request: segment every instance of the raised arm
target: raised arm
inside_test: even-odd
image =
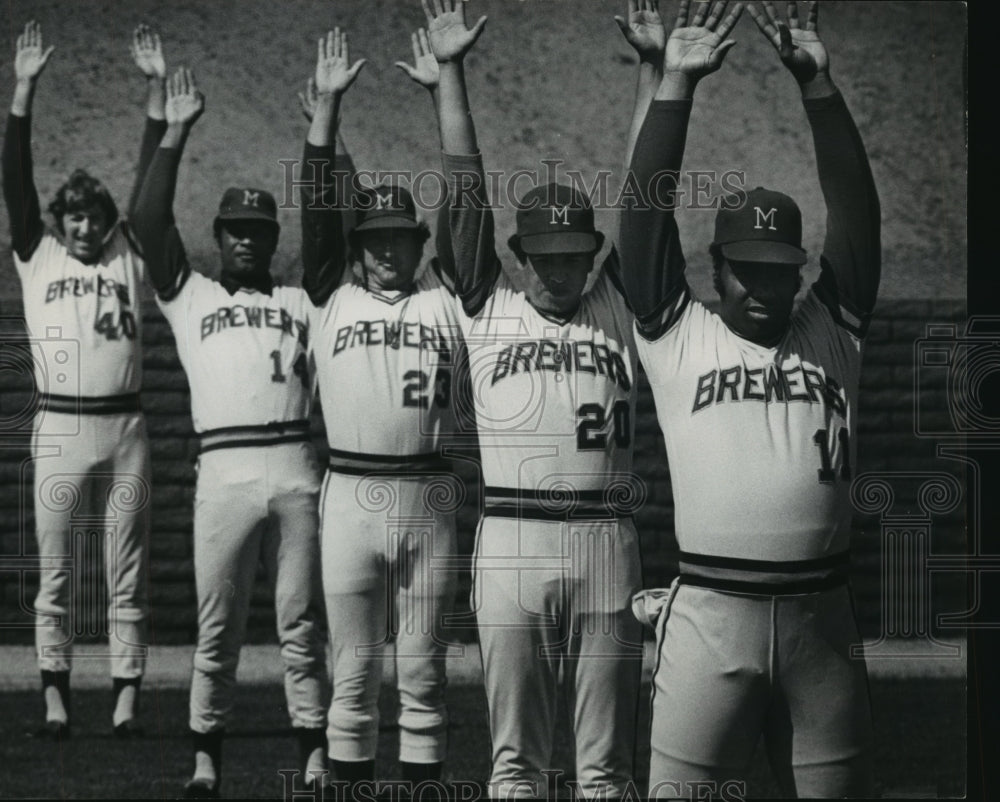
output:
[[[37,191],[34,183],[30,136],[31,111],[37,81],[46,66],[54,47],[44,48],[41,27],[37,22],[30,21],[18,37],[14,64],[16,84],[1,155],[3,190],[9,216],[13,250],[22,261],[28,260],[38,245],[44,230]]]
[[[133,211],[146,174],[155,152],[166,129],[165,111],[166,91],[166,65],[161,42],[159,35],[145,24],[140,24],[135,28],[130,46],[130,53],[136,66],[146,79],[147,90],[146,119],[135,177],[127,208],[130,216]]]
[[[843,99],[830,77],[828,53],[818,34],[818,3],[811,3],[804,26],[800,25],[796,2],[789,2],[787,22],[782,21],[770,2],[765,2],[762,10],[751,7],[750,12],[758,27],[773,46],[799,85],[813,135],[820,183],[827,206],[827,227],[818,289],[830,306],[842,316],[843,322],[860,334],[864,333],[869,315],[876,301],[881,271],[880,204],[863,142]]]
[[[177,294],[191,271],[180,236],[175,224],[172,208],[176,188],[177,172],[184,146],[191,129],[204,110],[204,100],[189,69],[181,68],[167,81],[165,112],[167,128],[149,167],[133,211],[132,228],[140,244],[154,289],[163,300],[170,300]]]
[[[323,304],[340,282],[346,263],[345,233],[343,220],[344,206],[348,199],[344,178],[336,175],[338,167],[343,174],[348,166],[353,173],[353,165],[348,160],[338,165],[336,147],[341,99],[364,65],[364,59],[351,64],[347,34],[338,28],[319,39],[314,83],[316,92],[311,112],[312,116],[305,146],[302,169],[304,176],[313,176],[311,184],[307,178],[301,186],[303,285],[315,305]]]
[[[353,228],[355,221],[355,211],[351,205],[356,167],[343,135],[342,127],[338,119],[335,141],[336,153],[334,163],[334,169],[338,176],[342,174],[344,178],[338,178],[345,193],[345,199],[341,206],[342,229],[345,242],[349,233]],[[318,92],[316,86],[315,74],[309,76],[305,91],[298,94],[302,112],[308,123],[312,123],[318,101]]]
[[[421,0],[427,22],[427,42],[438,63],[440,72],[437,108],[444,169],[449,196],[448,207],[438,216],[437,251],[442,270],[451,279],[467,313],[474,314],[482,308],[500,272],[500,265],[495,251],[493,214],[487,197],[485,175],[468,98],[464,67],[464,57],[478,39],[486,24],[486,16],[481,17],[471,29],[466,26],[464,0],[433,0],[433,10],[428,0]]]
[[[615,21],[630,45],[636,50],[639,60],[638,76],[632,116],[629,130],[624,165],[630,165],[637,137],[650,105],[663,78],[663,62],[667,36],[658,8],[658,0],[628,0],[627,17],[615,16]]]
[[[635,313],[640,334],[649,339],[656,339],[675,321],[687,300],[684,259],[674,215],[677,198],[675,194],[681,168],[693,96],[699,80],[719,69],[726,53],[736,42],[726,39],[742,12],[742,4],[736,3],[726,16],[727,2],[700,3],[689,25],[690,0],[682,0],[674,27],[667,41],[664,59],[664,76],[638,135],[628,177],[637,190],[641,200],[622,209],[619,245],[621,252],[622,276],[628,300]]]

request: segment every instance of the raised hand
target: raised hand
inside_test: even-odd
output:
[[[637,52],[642,60],[662,60],[667,38],[667,34],[658,10],[658,0],[628,0],[628,13],[627,18],[615,15],[614,19],[628,42]]]
[[[690,0],[681,0],[675,24],[667,41],[664,60],[664,73],[678,73],[696,81],[720,68],[727,52],[737,42],[726,38],[733,29],[743,10],[743,3],[737,2],[723,19],[728,4],[728,0],[713,3],[709,0],[699,0],[696,12],[689,22]]]
[[[811,82],[818,74],[827,74],[829,70],[829,59],[827,51],[818,34],[818,2],[812,2],[808,10],[805,27],[800,27],[797,4],[794,0],[787,5],[787,24],[782,20],[770,0],[763,2],[763,12],[751,5],[747,9],[757,26],[778,52],[782,61],[800,84]]]
[[[315,114],[316,108],[318,101],[318,92],[314,75],[308,78],[306,89],[304,92],[299,92],[298,96],[303,114],[307,121],[311,122]]]
[[[169,126],[182,126],[188,129],[194,124],[204,111],[204,97],[198,89],[193,73],[190,69],[182,67],[178,69],[168,81],[166,86],[167,94],[165,113],[166,120]]]
[[[428,23],[426,28],[429,45],[437,61],[441,63],[452,61],[460,61],[476,42],[486,25],[487,17],[483,15],[471,29],[467,28],[465,16],[466,0],[420,0]]]
[[[427,32],[424,28],[420,28],[411,38],[414,60],[413,66],[403,61],[399,61],[394,64],[407,74],[409,78],[432,92],[437,88],[440,77],[440,71],[438,63],[429,43]]]
[[[165,60],[159,35],[146,24],[138,24],[135,29],[130,47],[130,52],[134,62],[141,72],[148,78],[157,78],[164,81],[167,73]]]
[[[367,61],[363,58],[351,65],[347,33],[336,27],[333,31],[329,31],[326,37],[319,37],[315,78],[317,94],[341,94],[349,88]]]
[[[14,65],[16,78],[20,81],[34,81],[43,71],[55,46],[44,48],[41,27],[37,22],[32,20],[25,25],[23,33],[18,36],[16,44],[16,53]]]

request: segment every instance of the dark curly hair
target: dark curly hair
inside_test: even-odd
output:
[[[66,214],[79,211],[95,205],[99,206],[104,212],[109,231],[118,221],[118,209],[105,185],[82,169],[76,169],[65,183],[59,188],[53,201],[49,204],[48,209],[53,216],[59,232],[64,234],[63,218]]]

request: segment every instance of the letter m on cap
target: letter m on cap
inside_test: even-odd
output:
[[[260,195],[259,192],[248,190],[244,190],[243,201],[243,206],[248,206],[257,207]]]
[[[760,230],[764,228],[765,222],[769,230],[776,230],[775,222],[776,208],[772,206],[766,213],[760,207],[754,206],[756,217],[754,228],[756,230]]]
[[[393,199],[390,193],[383,194],[375,192],[376,210],[382,210],[387,208],[392,209],[393,207]]]
[[[568,218],[568,206],[565,205],[560,207],[556,206],[552,207],[551,212],[550,225],[557,225],[561,221],[561,225],[570,225]]]

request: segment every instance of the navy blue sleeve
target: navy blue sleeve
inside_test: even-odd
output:
[[[639,331],[646,339],[657,339],[677,318],[687,297],[684,273],[686,266],[675,218],[676,194],[692,103],[688,100],[652,102],[637,139],[626,181],[625,201],[621,210],[619,241],[622,282],[628,302],[636,317]]]
[[[31,116],[20,117],[9,113],[2,154],[2,169],[3,191],[9,217],[13,250],[22,261],[27,261],[38,246],[44,231],[39,200],[33,177],[33,165],[31,153]]]
[[[817,292],[840,323],[860,336],[865,333],[869,316],[876,302],[881,272],[880,203],[863,142],[842,96],[838,93],[828,97],[804,101],[814,140],[820,184],[827,206],[827,226]]]
[[[350,195],[351,177],[356,171],[349,156],[336,154],[335,146],[317,146],[306,142],[303,160],[304,175],[312,175],[312,180],[305,179],[300,186],[302,232],[303,286],[313,304],[319,306],[327,301],[342,279],[347,262],[346,233],[350,225]]]

